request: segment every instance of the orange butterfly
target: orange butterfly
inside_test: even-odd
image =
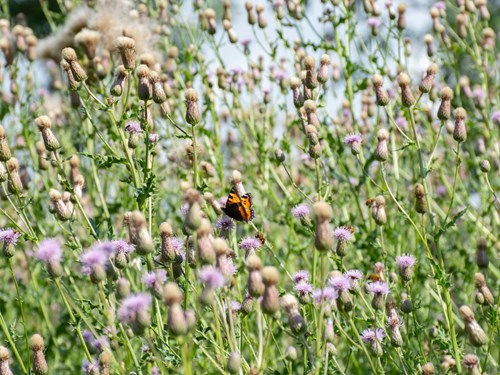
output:
[[[247,222],[251,221],[254,217],[254,211],[252,207],[252,196],[249,192],[240,197],[236,191],[235,187],[233,187],[227,199],[226,206],[222,209],[225,214],[235,220]]]

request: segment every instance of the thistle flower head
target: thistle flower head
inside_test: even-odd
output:
[[[299,282],[294,286],[294,290],[301,296],[305,296],[310,294],[313,290],[313,286],[307,282]]]
[[[136,317],[145,311],[149,310],[152,301],[152,297],[148,294],[142,293],[131,295],[131,296],[122,301],[117,313],[120,320],[124,323],[130,323],[138,318]]]
[[[329,280],[329,285],[333,288],[338,292],[339,292],[347,290],[351,287],[351,284],[348,278],[344,276],[336,276],[338,277],[334,277]]]
[[[360,144],[363,142],[363,138],[361,135],[355,134],[350,134],[344,137],[344,144],[351,147],[356,144]]]
[[[300,219],[304,218],[308,216],[310,212],[310,207],[306,204],[301,204],[292,208],[292,215],[296,218],[300,218]]]
[[[62,251],[61,246],[58,240],[52,238],[50,239],[46,239],[41,242],[35,255],[36,259],[43,262],[47,264],[54,263],[60,263],[62,256]]]
[[[383,330],[384,329],[378,328],[376,330],[370,329],[363,330],[360,335],[363,342],[368,343],[372,343],[376,341],[380,342],[385,338],[385,334]]]
[[[367,285],[367,290],[371,293],[378,295],[385,295],[389,293],[389,288],[385,282],[377,281],[378,282],[374,282]]]
[[[242,239],[239,244],[239,247],[243,250],[248,252],[249,251],[255,250],[259,249],[262,245],[261,241],[258,239],[254,237],[249,237]]]
[[[347,242],[351,240],[352,238],[352,232],[346,227],[338,227],[333,231],[333,235],[338,241],[343,242]]]
[[[2,242],[8,245],[10,245],[15,246],[21,234],[17,232],[10,228],[5,228],[7,229],[0,230],[0,242]]]
[[[201,268],[199,272],[199,278],[202,283],[209,288],[214,289],[218,288],[222,288],[226,283],[226,279],[222,273],[216,268],[212,266],[206,266]]]
[[[166,271],[161,269],[156,271],[153,271],[149,272],[143,275],[142,280],[146,287],[149,288],[154,288],[159,285],[157,284],[162,284],[166,281],[167,277]]]
[[[222,231],[230,231],[234,229],[235,229],[235,224],[233,220],[227,216],[224,216],[217,220],[216,225],[217,230]]]
[[[315,303],[319,305],[324,302],[330,302],[336,300],[338,296],[338,293],[334,288],[330,287],[326,287],[322,289],[316,289],[312,291],[312,296],[315,302]]]
[[[409,255],[404,255],[396,257],[396,264],[398,268],[407,268],[411,267],[416,263],[416,259],[413,256]]]
[[[310,275],[308,271],[304,270],[299,270],[301,271],[296,272],[292,277],[293,282],[295,283],[308,282],[310,278]]]
[[[104,267],[108,260],[109,255],[104,251],[103,252],[103,247],[96,246],[86,251],[86,252],[81,255],[80,260],[82,264],[82,274],[89,275],[94,268],[98,267]]]
[[[133,120],[132,121],[128,121],[125,127],[125,131],[126,131],[131,134],[135,133],[139,133],[143,131],[141,125],[139,121]]]
[[[345,272],[345,275],[348,279],[353,281],[362,279],[363,275],[363,274],[361,271],[357,270],[349,270]]]

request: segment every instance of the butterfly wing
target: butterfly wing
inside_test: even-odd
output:
[[[248,193],[240,197],[236,190],[234,186],[228,196],[226,203],[226,206],[222,209],[225,214],[235,220],[247,222],[252,220],[254,217],[254,212],[252,208],[252,197],[250,193]]]

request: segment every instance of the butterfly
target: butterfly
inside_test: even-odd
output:
[[[245,194],[240,197],[236,190],[234,186],[228,196],[226,203],[226,206],[222,209],[225,214],[234,220],[247,222],[251,221],[254,217],[254,211],[252,207],[252,195],[249,193]]]

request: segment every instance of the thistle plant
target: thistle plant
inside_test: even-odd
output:
[[[411,3],[335,0],[311,2],[297,0],[249,1],[69,1],[53,3],[40,1],[43,19],[36,22],[27,9],[20,12],[8,2],[0,3],[0,76],[2,101],[0,115],[0,245],[1,249],[0,374],[84,373],[89,374],[260,374],[275,373],[342,374],[495,373],[499,367],[500,313],[499,309],[500,187],[499,5],[490,0]]]

